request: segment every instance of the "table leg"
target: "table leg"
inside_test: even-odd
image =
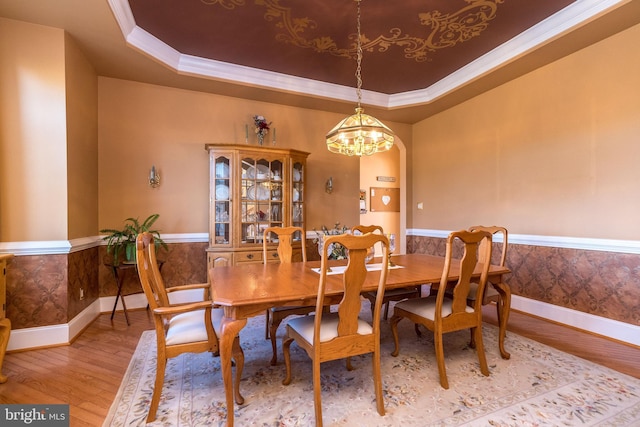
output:
[[[227,421],[226,425],[229,427],[233,426],[234,420],[234,387],[232,373],[232,356],[234,348],[234,342],[240,331],[247,323],[247,319],[239,319],[235,320],[224,316],[221,323],[220,350],[221,367],[224,386],[227,410]],[[238,404],[243,404],[244,400],[239,391],[239,384],[236,384],[236,400]],[[236,363],[237,370],[236,375],[238,383],[241,376],[242,364]]]
[[[2,374],[2,367],[6,350],[10,336],[11,328],[11,323],[8,318],[0,319],[0,384],[7,382],[7,377]]]
[[[504,343],[508,319],[510,314],[510,306],[511,296],[510,287],[505,283],[501,281],[497,283],[492,283],[497,292],[501,295],[498,304],[499,338],[499,347],[502,359],[510,359],[510,354],[505,350]]]

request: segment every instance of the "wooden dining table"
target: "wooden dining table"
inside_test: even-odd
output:
[[[234,418],[234,401],[232,367],[232,348],[233,340],[247,323],[248,318],[264,314],[266,309],[278,306],[287,306],[316,305],[319,277],[317,270],[320,265],[319,261],[306,262],[257,264],[210,268],[209,274],[214,304],[224,307],[224,315],[220,329],[219,345],[221,365],[227,409],[227,426],[233,426]],[[406,254],[392,257],[395,268],[389,268],[385,290],[417,285],[431,284],[436,286],[440,283],[444,265],[444,257],[421,254]],[[342,274],[327,275],[326,296],[325,305],[337,303],[343,296]],[[492,284],[503,284],[502,276],[511,272],[505,267],[491,265],[488,278]],[[368,275],[363,287],[363,292],[376,291],[380,273],[375,271]],[[504,338],[509,307],[505,305],[500,324],[500,350],[504,351]],[[449,282],[457,280],[459,272],[458,265],[454,262],[448,277]],[[344,265],[345,260],[331,262],[330,267]],[[240,395],[235,397],[238,404],[244,404],[244,398]],[[381,258],[374,258],[372,264],[381,262]],[[502,295],[505,291],[498,286],[494,285]]]

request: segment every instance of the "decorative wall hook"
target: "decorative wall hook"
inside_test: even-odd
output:
[[[153,188],[159,187],[160,183],[160,176],[158,172],[156,170],[155,165],[153,165],[150,171],[149,176],[149,186]]]

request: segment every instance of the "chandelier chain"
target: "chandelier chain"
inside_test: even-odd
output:
[[[361,0],[356,0],[357,4],[357,63],[356,72],[355,74],[357,82],[357,86],[356,90],[357,96],[357,105],[359,109],[361,106],[361,90],[362,82],[361,71],[361,67],[363,52],[361,38]]]

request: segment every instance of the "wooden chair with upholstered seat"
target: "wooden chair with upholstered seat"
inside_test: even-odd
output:
[[[503,282],[495,283],[489,281],[484,291],[482,298],[482,305],[486,305],[495,301],[498,321],[501,326],[499,329],[499,348],[502,358],[509,359],[511,355],[504,349],[504,342],[510,307],[511,293],[509,285]],[[502,248],[499,260],[499,265],[504,267],[506,263],[507,250],[508,244],[508,232],[505,227],[495,226],[474,226],[469,228],[470,231],[482,230],[491,233],[493,237],[491,242],[495,243],[495,236],[501,236],[502,244]],[[477,283],[471,283],[468,299],[468,304],[473,306],[475,302]],[[472,333],[470,346],[474,347],[475,343],[474,338]],[[483,263],[487,260],[480,258],[478,262]],[[485,252],[481,249],[480,253],[481,257]],[[487,261],[491,264],[491,259]]]
[[[410,287],[388,290],[385,293],[383,301],[384,311],[383,319],[387,321],[389,308],[389,303],[392,301],[400,301],[409,298],[416,298],[421,296],[420,290],[420,286],[414,286]],[[380,234],[384,234],[383,228],[378,225],[356,225],[350,229],[354,233],[359,232],[363,234],[380,232]],[[362,295],[370,301],[372,313],[376,298],[376,291],[366,292]],[[387,262],[384,257],[381,262]]]
[[[214,355],[218,354],[217,328],[223,315],[222,309],[214,309],[210,298],[209,285],[205,283],[177,286],[166,288],[158,267],[153,235],[149,233],[142,233],[137,236],[136,246],[137,252],[137,268],[140,281],[154,319],[157,347],[157,364],[155,381],[147,419],[147,423],[155,420],[164,381],[167,359],[189,352],[196,353],[208,351]],[[237,369],[237,376],[234,386],[236,402],[241,405],[244,401],[239,392],[240,373],[244,362],[244,356],[237,336],[233,344],[233,356]],[[192,302],[174,304],[170,303],[169,292],[177,294],[183,292],[196,291],[202,289],[203,300]]]
[[[267,258],[267,250],[271,232],[278,237],[278,244],[277,251],[279,263],[288,263],[293,262],[293,241],[297,237],[301,243],[302,258],[300,261],[307,262],[306,249],[306,235],[303,228],[291,226],[289,227],[269,227],[264,230],[263,235],[263,257],[264,263],[270,262]],[[266,310],[266,326],[265,337],[270,338],[273,352],[271,361],[271,365],[276,365],[277,361],[277,354],[276,333],[279,326],[286,317],[293,315],[304,315],[315,311],[315,306],[287,306],[285,307],[273,307]]]
[[[363,235],[353,235],[345,234],[326,237],[324,249],[337,242],[348,249],[348,266],[338,267],[345,270],[341,276],[337,266],[331,266],[331,272],[328,272],[328,255],[326,249],[322,251],[318,290],[315,314],[296,318],[288,321],[285,335],[283,339],[283,350],[286,368],[286,376],[282,383],[287,386],[291,381],[291,369],[290,346],[295,341],[307,354],[312,360],[314,399],[316,426],[322,426],[320,367],[321,362],[346,358],[347,370],[353,369],[350,358],[357,355],[372,353],[373,377],[377,410],[380,415],[385,414],[380,369],[380,315],[388,268],[387,263],[382,263],[380,271],[368,271],[366,267],[366,257],[369,250],[375,243],[382,242],[384,257],[388,255],[388,240],[385,236],[370,233]],[[377,279],[377,297],[373,312],[371,324],[360,317],[362,288],[364,283],[374,283]],[[345,294],[338,305],[337,312],[325,313],[322,309],[328,280],[333,288],[341,282]]]
[[[476,349],[482,374],[488,377],[489,373],[482,338],[482,297],[488,278],[490,263],[479,264],[480,259],[491,259],[491,233],[484,231],[472,231],[462,230],[448,234],[446,245],[445,264],[436,295],[423,298],[405,300],[397,303],[394,307],[394,312],[390,322],[395,348],[391,355],[398,356],[399,352],[398,322],[404,318],[424,326],[434,333],[434,344],[441,385],[444,389],[449,389],[445,366],[443,346],[443,335],[449,332],[467,329],[471,329],[475,337]],[[448,280],[450,270],[457,267],[458,263],[452,259],[453,246],[461,242],[464,250],[459,265],[458,281],[452,284]],[[470,307],[467,303],[472,276],[476,268],[480,268],[480,276],[477,280],[476,299],[474,306]],[[452,298],[445,298],[448,285],[451,290]]]

